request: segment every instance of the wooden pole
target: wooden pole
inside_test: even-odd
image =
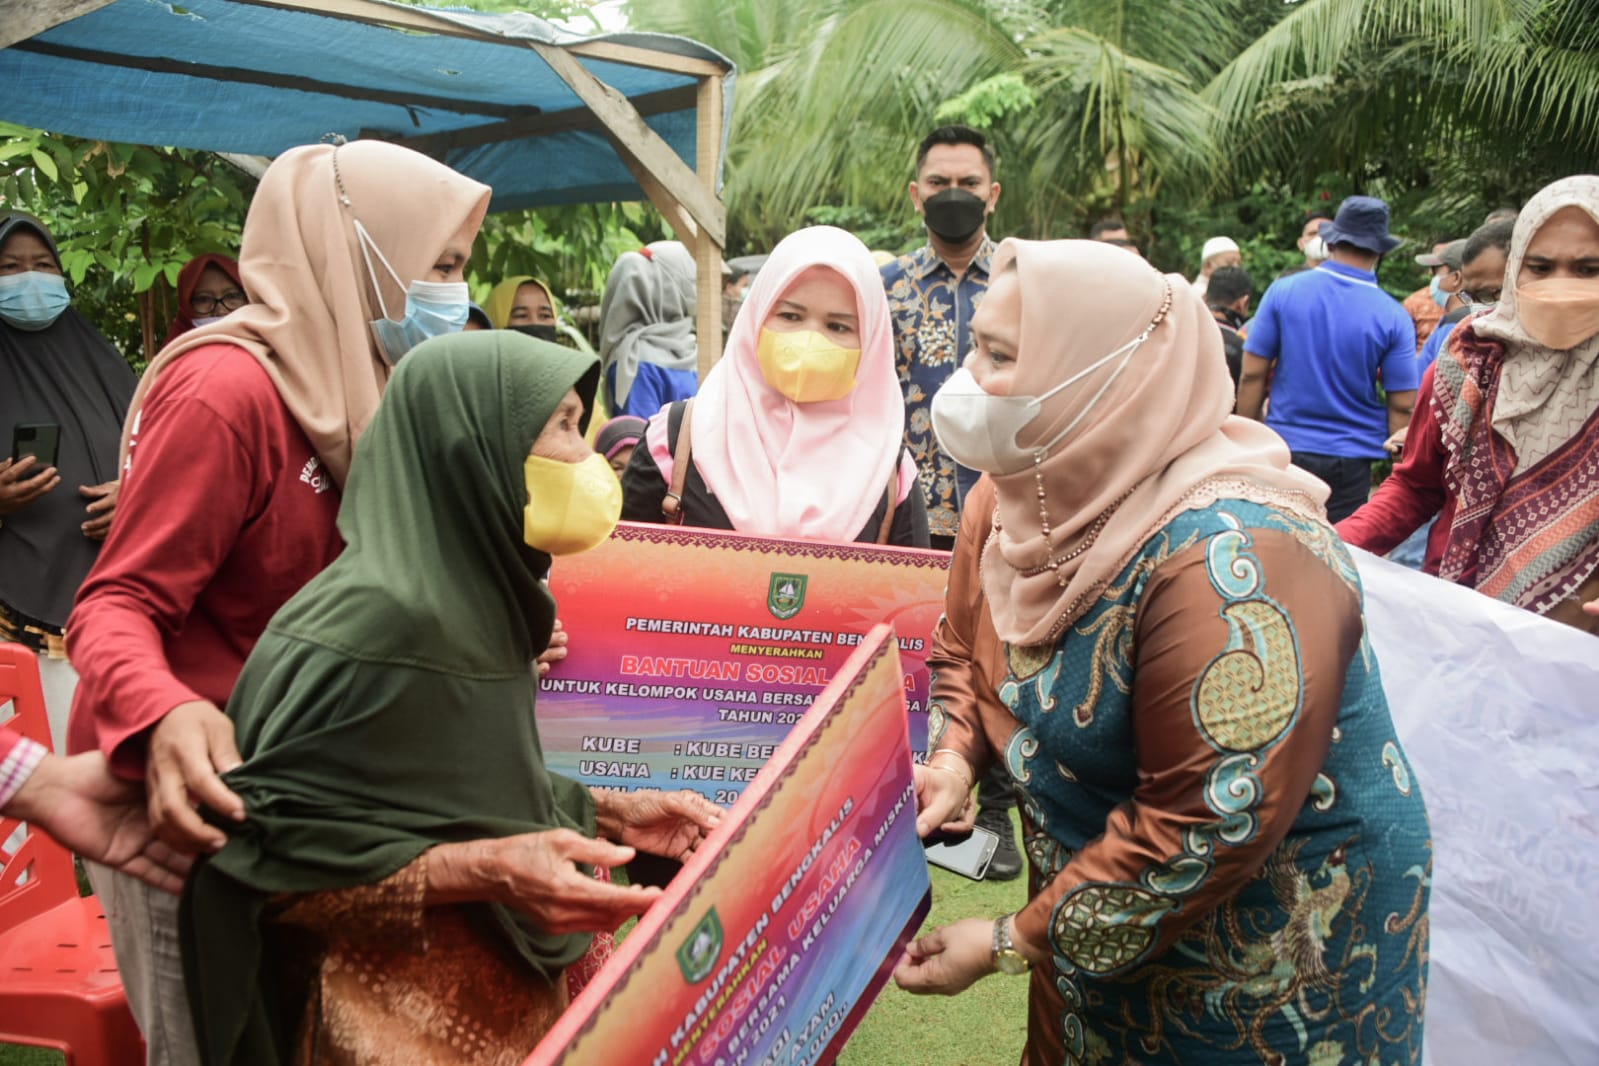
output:
[[[724,238],[718,233],[703,232],[695,250],[698,276],[698,296],[696,322],[699,378],[701,382],[722,355],[722,274]],[[719,198],[717,185],[723,133],[723,75],[717,74],[700,79],[697,106],[697,150],[696,173],[708,196],[725,219],[725,207]]]
[[[613,143],[625,147],[673,197],[693,220],[700,232],[709,235],[719,247],[725,240],[725,209],[713,191],[708,191],[702,178],[682,160],[666,141],[650,127],[622,94],[597,78],[562,47],[526,40],[526,45],[540,54],[552,69],[599,119]],[[699,122],[705,122],[703,80]],[[720,140],[720,113],[718,109],[714,126]]]
[[[113,0],[55,0],[51,2],[36,0],[0,0],[0,48],[5,48],[33,37],[66,22],[83,16],[108,5]]]

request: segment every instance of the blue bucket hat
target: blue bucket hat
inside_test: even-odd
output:
[[[1320,224],[1320,236],[1329,248],[1337,243],[1347,243],[1378,255],[1386,255],[1402,244],[1402,239],[1393,237],[1389,232],[1390,211],[1386,202],[1377,198],[1364,196],[1349,196],[1342,202],[1333,221]]]

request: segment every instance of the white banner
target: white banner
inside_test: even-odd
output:
[[[1514,1063],[1518,1066],[1594,1066],[1599,1063],[1599,639],[1357,550],[1353,551],[1365,584],[1367,620],[1396,726],[1422,789],[1431,821],[1435,852],[1430,914],[1431,946],[1425,1044],[1428,1066]]]

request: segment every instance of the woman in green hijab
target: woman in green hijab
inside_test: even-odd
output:
[[[637,849],[682,859],[714,828],[720,810],[694,793],[593,791],[546,770],[536,727],[531,662],[550,637],[556,606],[542,580],[553,555],[587,550],[609,535],[621,507],[616,476],[581,438],[599,369],[594,357],[508,331],[456,334],[420,344],[399,364],[351,467],[338,519],[345,551],[278,612],[246,664],[229,705],[245,764],[224,777],[249,812],[223,849],[196,869],[182,904],[184,963],[202,1055],[207,1064],[520,1062],[568,1002],[563,972],[587,951],[591,937],[648,908],[660,890],[609,884],[591,871],[627,862]]]

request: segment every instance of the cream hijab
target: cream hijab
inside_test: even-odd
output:
[[[201,346],[226,342],[246,349],[262,365],[329,472],[343,485],[355,444],[374,413],[391,370],[373,340],[370,322],[382,316],[374,285],[391,317],[403,314],[405,292],[374,258],[375,278],[368,272],[353,225],[358,218],[405,285],[425,276],[451,236],[468,223],[480,224],[488,208],[490,189],[410,149],[378,141],[358,141],[340,146],[318,145],[293,148],[276,159],[263,176],[245,221],[239,270],[253,302],[216,323],[192,330],[162,349],[148,367],[131,402],[122,437],[121,468],[126,471],[129,440],[147,396],[170,362]]]
[[[1008,239],[998,247],[990,277],[997,279],[1014,264],[1020,285],[1021,321],[1013,394],[1035,396],[1134,339],[1165,311],[1149,338],[1133,350],[1126,368],[1067,438],[1057,443],[1036,468],[994,479],[997,497],[996,523],[982,556],[983,583],[997,633],[1008,644],[1053,644],[1069,624],[1085,613],[1152,535],[1179,513],[1228,497],[1256,500],[1324,521],[1325,484],[1291,465],[1285,442],[1263,424],[1231,415],[1233,396],[1218,327],[1185,278],[1176,274],[1161,275],[1140,258],[1103,242],[1076,240],[1037,242]],[[1121,361],[1116,359],[1043,402],[1042,412],[1017,435],[1023,447],[1049,441],[1078,416]],[[1042,532],[1040,485],[1050,533]]]
[[[694,402],[691,459],[738,532],[836,542],[853,542],[885,495],[890,474],[898,469],[895,500],[902,499],[915,470],[908,456],[902,456],[904,406],[895,368],[891,327],[882,279],[869,251],[856,237],[838,228],[820,226],[799,230],[780,241],[752,283],[730,332],[726,352],[706,378]],[[855,389],[839,400],[796,404],[766,382],[757,354],[761,329],[771,311],[800,273],[818,264],[838,272],[854,290],[862,344]]]
[[[1578,175],[1555,181],[1538,192],[1523,208],[1514,227],[1501,300],[1491,311],[1471,323],[1476,335],[1504,342],[1505,352],[1493,413],[1493,427],[1515,450],[1518,474],[1536,464],[1576,434],[1599,404],[1599,334],[1569,350],[1555,351],[1530,338],[1519,320],[1516,307],[1516,282],[1531,239],[1555,213],[1569,207],[1581,208],[1599,223],[1599,175]]]

